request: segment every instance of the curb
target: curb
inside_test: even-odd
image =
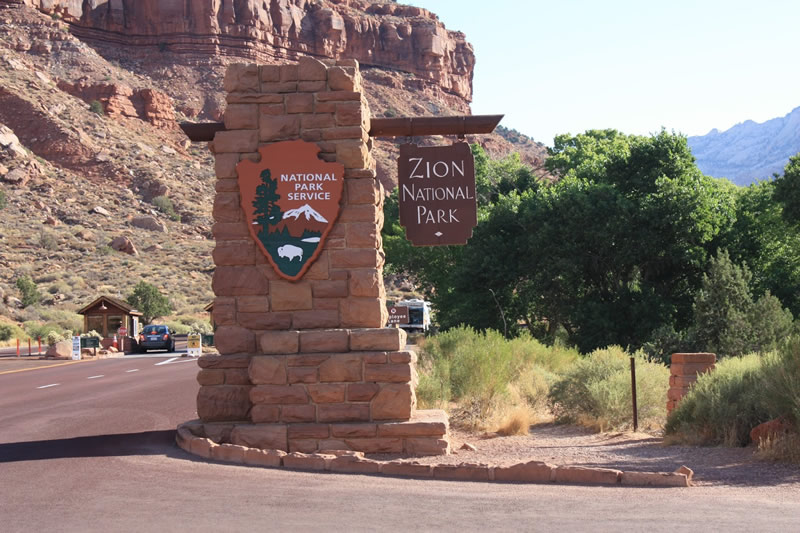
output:
[[[190,454],[206,459],[244,465],[307,471],[381,475],[395,477],[465,481],[554,484],[574,484],[598,486],[657,487],[691,487],[693,471],[684,465],[675,472],[627,472],[615,469],[572,466],[557,466],[539,461],[532,461],[506,466],[467,463],[455,464],[422,464],[404,461],[378,461],[365,457],[362,452],[338,450],[307,454],[299,452],[288,453],[281,450],[266,450],[231,444],[220,444],[192,433],[187,423],[177,428],[176,442],[179,447]]]

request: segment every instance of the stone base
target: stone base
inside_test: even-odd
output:
[[[206,438],[217,444],[228,444],[265,450],[310,453],[338,450],[347,450],[368,453],[394,453],[419,456],[448,454],[450,450],[448,435],[449,424],[446,412],[439,410],[419,410],[414,412],[410,420],[395,422],[319,423],[296,423],[256,424],[245,422],[194,422],[183,425],[198,437]]]

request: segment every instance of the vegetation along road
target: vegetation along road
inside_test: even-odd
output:
[[[796,528],[800,505],[795,491],[772,487],[705,487],[685,489],[641,489],[543,485],[513,485],[413,480],[354,475],[317,474],[246,467],[200,461],[174,446],[174,427],[195,417],[196,363],[188,358],[149,357],[97,361],[0,375],[0,478],[4,479],[0,499],[5,532],[56,529],[61,531],[240,530],[253,527],[310,530],[324,524],[331,530],[474,530],[490,528],[537,530],[580,530],[591,520],[593,530],[730,530],[789,531]]]

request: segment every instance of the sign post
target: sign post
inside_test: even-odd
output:
[[[469,145],[464,142],[458,142],[450,146],[420,147],[410,144],[401,144],[398,165],[399,213],[400,224],[405,227],[407,239],[417,246],[466,244],[477,224],[477,205],[476,201],[474,159]]]
[[[81,336],[73,336],[72,341],[72,349],[71,360],[81,360]]]
[[[202,336],[199,334],[189,334],[187,337],[187,355],[194,357],[200,357],[202,354]]]
[[[124,340],[127,335],[128,332],[126,327],[120,327],[119,329],[118,327],[118,332],[120,345],[119,347],[120,351],[124,353],[125,350],[124,345]]]

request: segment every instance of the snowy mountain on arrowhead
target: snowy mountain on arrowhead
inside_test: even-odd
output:
[[[325,224],[329,223],[324,217],[309,205],[306,204],[298,208],[289,210],[283,214],[283,219],[285,220],[290,217],[298,220],[301,215],[304,215],[307,221],[312,219]]]

